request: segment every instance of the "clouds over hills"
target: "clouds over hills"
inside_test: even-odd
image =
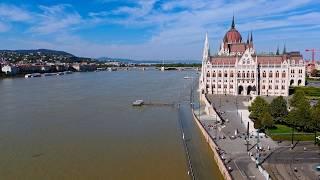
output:
[[[69,51],[77,55],[97,57],[107,55],[128,58],[151,59],[160,59],[167,58],[171,59],[188,58],[193,59],[200,58],[204,33],[208,31],[213,51],[217,49],[222,37],[229,27],[232,15],[236,16],[237,27],[245,39],[248,32],[253,31],[258,51],[265,51],[274,50],[278,44],[287,43],[288,48],[300,50],[317,45],[315,41],[320,35],[320,29],[318,21],[320,17],[320,3],[316,0],[293,0],[287,1],[265,0],[244,0],[240,1],[218,0],[125,0],[120,1],[108,0],[97,0],[90,2],[82,2],[75,4],[67,4],[62,0],[58,4],[38,4],[36,0],[28,5],[24,5],[22,0],[20,4],[14,4],[7,2],[0,4],[0,39],[4,42],[0,48],[39,48],[51,48]]]

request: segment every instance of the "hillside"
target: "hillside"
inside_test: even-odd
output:
[[[32,49],[30,50],[0,50],[0,53],[14,53],[23,55],[32,54],[30,53],[34,54],[38,54],[39,53],[43,55],[47,55],[51,56],[52,55],[68,57],[76,57],[72,54],[68,53],[64,51],[60,51],[47,49]]]

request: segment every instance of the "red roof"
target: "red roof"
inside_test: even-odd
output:
[[[289,52],[288,54],[282,55],[272,55],[274,56],[268,55],[257,55],[257,58],[258,64],[265,65],[269,64],[271,65],[284,63],[282,62],[288,59],[293,60],[294,60],[296,65],[297,64],[298,64],[301,59],[303,59],[302,55],[295,55],[297,54],[291,55]],[[226,65],[230,64],[233,65],[237,62],[236,61],[237,56],[211,56],[210,59],[211,64],[216,65],[220,65],[224,64]],[[244,44],[237,44],[240,46],[236,46],[234,47],[241,48],[242,48]],[[255,55],[253,55],[254,60],[255,59]],[[241,58],[239,57],[238,57],[239,59]]]
[[[257,56],[258,64],[281,64],[284,60],[283,56]]]
[[[224,42],[227,43],[241,42],[242,40],[241,34],[234,28],[232,28],[225,34],[224,38]]]
[[[246,48],[246,45],[243,43],[240,43],[236,44],[231,44],[230,48],[230,52],[245,52]]]
[[[234,56],[223,56],[219,57],[211,57],[210,61],[212,65],[213,64],[226,64],[224,65],[230,64],[234,65],[236,62],[236,57]]]

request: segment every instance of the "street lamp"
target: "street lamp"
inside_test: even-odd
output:
[[[256,161],[256,167],[257,169],[260,163],[260,154],[259,149],[260,151],[259,147],[260,149],[259,145],[260,141],[259,136],[259,130],[261,129],[258,129],[257,132],[257,146]]]

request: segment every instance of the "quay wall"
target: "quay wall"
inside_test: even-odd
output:
[[[203,134],[206,138],[210,146],[214,153],[215,159],[218,165],[221,172],[225,179],[229,179],[226,177],[225,178],[225,173],[229,173],[228,174],[231,180],[232,178],[229,172],[225,166],[216,149],[216,147],[218,147],[212,139],[212,138],[205,128],[203,126],[198,118],[194,115],[194,119],[195,119],[199,127]],[[210,115],[217,114],[217,118],[221,121],[221,118],[219,113],[217,113],[216,109],[215,109],[207,98],[205,94],[200,94],[200,101],[204,102],[206,107],[205,108],[206,113]],[[265,178],[267,180],[271,179],[270,178],[270,176],[266,170],[260,165],[259,164],[258,168],[260,172]],[[209,142],[208,137],[212,142],[213,145],[210,144],[211,142]],[[251,157],[253,161],[255,161],[256,160],[252,157]],[[213,146],[215,147],[213,149],[212,145]]]
[[[213,139],[210,135],[208,131],[203,126],[200,121],[196,116],[193,109],[192,110],[193,118],[198,126],[200,130],[205,138],[211,149],[213,151],[214,157],[215,160],[221,173],[225,180],[232,180],[232,178],[224,163],[219,154],[217,150],[218,147],[213,140]]]

